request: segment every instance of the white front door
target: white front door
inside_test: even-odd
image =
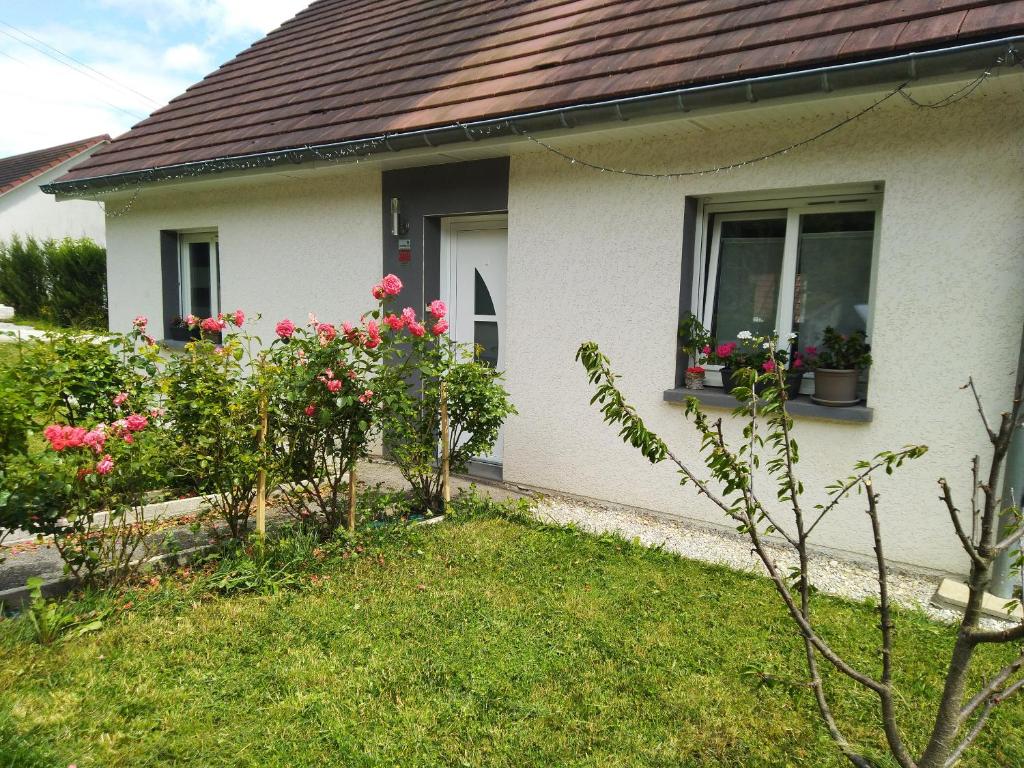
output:
[[[505,370],[505,313],[507,245],[507,217],[490,215],[444,219],[442,223],[441,274],[441,294],[450,309],[450,335],[457,342],[476,346],[478,359],[500,370]],[[502,460],[502,433],[489,455],[477,458],[499,464]]]

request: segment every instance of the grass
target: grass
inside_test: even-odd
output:
[[[15,360],[18,354],[18,342],[0,342],[0,367],[2,367],[9,364]]]
[[[362,556],[324,562],[329,579],[271,595],[205,596],[180,583],[161,585],[106,622],[104,630],[43,648],[28,641],[21,621],[0,621],[0,767],[257,766],[272,768],[344,766],[844,766],[817,720],[809,691],[803,686],[800,644],[766,580],[686,560],[610,537],[599,538],[500,516],[483,516],[418,528],[368,548]],[[953,632],[913,613],[900,612],[897,662],[902,728],[919,739],[931,715],[927,706],[941,684],[933,665],[948,654]],[[822,597],[816,611],[834,645],[871,670],[877,618],[870,607]],[[998,713],[965,766],[1024,765],[1024,702],[1014,702]],[[836,710],[855,741],[880,749],[874,698],[844,682],[836,682]],[[989,655],[977,672],[990,672],[999,659]]]

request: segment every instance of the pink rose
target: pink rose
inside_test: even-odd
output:
[[[367,324],[367,335],[368,337],[365,343],[365,346],[370,349],[376,348],[380,344],[381,340],[380,330],[378,325],[375,320],[370,320]]]
[[[303,410],[307,417],[312,417],[315,415],[317,408],[315,404],[310,404]]]
[[[444,319],[441,319],[433,325],[432,332],[435,336],[440,336],[448,330],[449,326],[448,321]]]
[[[148,324],[148,317],[141,315],[134,317],[132,322],[133,326],[137,329],[141,330],[145,330]]]
[[[371,289],[371,293],[373,297],[379,301],[385,297],[385,293],[384,288],[382,284],[378,283]]]
[[[369,403],[373,395],[374,394],[372,390],[367,389],[358,398],[361,403],[365,404]]]
[[[96,427],[85,434],[83,441],[85,445],[91,447],[97,454],[101,453],[107,438],[106,434],[101,427]]]
[[[295,330],[295,326],[293,322],[287,319],[282,319],[275,327],[275,331],[278,337],[282,339],[290,339],[293,335]]]
[[[140,414],[130,414],[125,420],[125,425],[128,430],[132,432],[137,432],[146,428],[148,424],[148,420],[147,417]]]
[[[430,313],[438,320],[443,319],[447,313],[447,306],[442,300],[438,299],[430,303],[427,308]]]
[[[407,307],[402,311],[401,316],[406,325],[415,322],[416,318],[415,310],[411,307]]]
[[[326,323],[321,323],[316,326],[316,331],[321,340],[326,343],[333,341],[336,336],[336,330],[333,325]]]
[[[122,405],[127,401],[129,396],[127,392],[119,392],[113,399],[113,404],[118,407]]]
[[[776,367],[774,360],[766,360],[762,365],[763,370],[766,372],[773,372]]]
[[[716,350],[716,355],[721,358],[725,358],[730,357],[734,349],[734,345],[731,345],[731,343],[727,343],[718,346]]]
[[[705,345],[702,349],[702,353],[705,355],[709,355],[711,352],[711,346],[709,345]]]
[[[234,324],[239,327],[243,325],[245,321],[245,313],[240,309],[236,309],[234,313]]]
[[[224,321],[212,317],[210,317],[205,319],[201,322],[200,327],[203,331],[213,334],[218,333],[224,329],[225,325]]]
[[[193,327],[199,324],[200,320],[198,317],[192,314],[188,314],[184,319],[186,326]]]
[[[400,317],[393,314],[388,314],[384,319],[384,323],[394,331],[399,331],[405,326],[405,321]]]
[[[389,274],[384,276],[380,284],[385,294],[389,296],[394,296],[399,294],[403,287],[401,280],[393,274]]]
[[[347,371],[347,375],[350,380],[354,380],[356,379],[356,375],[355,371],[351,370]]]
[[[422,337],[425,333],[425,327],[421,324],[415,321],[409,323],[408,328],[411,334],[417,337]]]
[[[333,394],[337,393],[342,387],[342,381],[338,379],[330,379],[323,381],[328,391]]]
[[[97,464],[96,467],[96,472],[101,475],[106,475],[111,473],[114,467],[114,463],[112,458],[109,454],[105,454]]]

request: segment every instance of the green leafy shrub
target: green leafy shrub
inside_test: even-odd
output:
[[[0,422],[31,409],[42,423],[59,421],[73,426],[88,421],[110,421],[119,417],[124,401],[140,410],[151,406],[153,393],[148,383],[158,368],[159,354],[151,338],[146,335],[144,318],[139,318],[138,326],[129,334],[52,333],[47,336],[19,343],[21,354],[1,374],[6,389],[17,390],[17,394],[6,399],[0,398]],[[12,409],[6,416],[3,409]]]
[[[44,248],[49,287],[49,296],[46,315],[61,326],[103,329],[107,328],[106,249],[88,238],[75,239],[67,238],[59,241],[44,243]]]
[[[174,464],[180,481],[196,495],[209,494],[211,505],[227,524],[233,537],[238,538],[245,535],[257,488],[257,478],[264,461],[260,443],[262,370],[253,354],[252,344],[257,341],[243,331],[244,313],[238,311],[207,324],[208,331],[200,330],[201,338],[186,345],[183,352],[171,357],[161,377],[161,389],[165,397],[169,432],[174,443]],[[224,334],[222,343],[215,343],[210,337],[212,333]],[[197,330],[201,323],[192,323]]]
[[[441,391],[443,385],[447,403],[449,430],[449,467],[451,472],[463,472],[472,458],[489,453],[493,448],[505,419],[516,411],[502,383],[503,374],[476,358],[473,348],[457,345],[443,332],[413,338],[404,358],[389,371],[382,418],[390,455],[412,488],[418,510],[438,513],[443,511],[441,452]],[[436,324],[443,322],[447,309],[440,301],[431,304]],[[409,380],[418,382],[418,386],[409,386]]]
[[[8,451],[0,463],[0,525],[6,530],[17,528],[52,537],[70,573],[88,580],[120,581],[129,574],[147,539],[142,510],[154,490],[166,485],[169,441],[157,424],[162,413],[154,407],[153,377],[159,354],[146,335],[142,317],[132,333],[99,337],[60,335],[52,339],[28,344],[24,355],[4,373],[5,383],[12,381],[23,389],[22,398],[0,397],[0,422],[16,425],[20,437],[5,441]],[[41,429],[43,440],[32,436]]]
[[[0,298],[15,308],[17,313],[29,317],[41,317],[47,304],[48,294],[46,259],[44,245],[33,237],[22,238],[16,235],[6,244],[0,242]]]

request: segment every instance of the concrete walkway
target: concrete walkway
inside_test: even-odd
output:
[[[8,322],[0,322],[0,343],[12,343],[23,340],[42,337],[46,335],[46,332],[29,326],[13,324]]]

